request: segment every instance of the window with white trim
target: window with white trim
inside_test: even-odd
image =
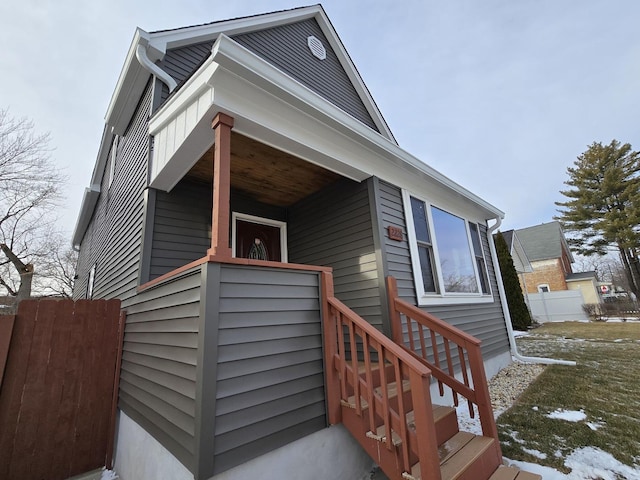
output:
[[[87,283],[86,298],[88,299],[92,299],[93,295],[95,279],[96,268],[96,264],[94,264],[90,269]]]
[[[119,141],[119,137],[120,136],[116,135],[113,140],[111,151],[108,178],[108,188],[110,189],[115,175],[115,171],[117,156],[117,152]]]
[[[415,283],[419,304],[423,305],[443,303],[472,303],[493,301],[491,294],[486,265],[480,234],[479,226],[473,222],[435,206],[422,198],[403,192],[407,223],[407,229]]]
[[[541,284],[537,286],[537,288],[539,293],[545,293],[550,292],[550,288],[549,284]]]

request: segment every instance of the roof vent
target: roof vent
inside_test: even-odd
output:
[[[312,54],[320,60],[324,60],[326,57],[326,50],[323,44],[319,39],[314,36],[309,36],[307,39],[307,43],[310,50]]]

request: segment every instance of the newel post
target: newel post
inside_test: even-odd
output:
[[[397,280],[392,276],[387,276],[386,280],[387,284],[387,292],[389,311],[392,334],[392,338],[398,345],[404,345],[402,329],[401,318],[396,306],[396,300],[398,296]]]
[[[212,224],[211,241],[211,248],[207,251],[209,255],[226,258],[232,258],[232,252],[229,241],[230,221],[230,174],[231,152],[231,132],[234,122],[233,118],[223,113],[219,113],[213,118],[212,127],[215,137],[214,153],[213,182]]]
[[[323,326],[324,356],[324,363],[326,394],[327,412],[328,420],[330,425],[341,423],[342,419],[340,401],[341,396],[340,385],[340,379],[337,371],[335,367],[335,358],[337,354],[337,341],[338,343],[336,319],[329,304],[328,300],[334,296],[333,278],[331,273],[322,271],[321,276],[322,325]]]

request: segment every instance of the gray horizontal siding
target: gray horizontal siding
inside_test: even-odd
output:
[[[315,19],[309,19],[300,22],[234,36],[232,38],[237,42],[269,62],[324,98],[374,130],[378,131],[376,126],[336,55]],[[313,55],[307,45],[307,38],[312,35],[320,40],[325,47],[327,56],[325,60],[320,60]]]
[[[172,76],[178,85],[184,82],[211,53],[213,41],[205,42],[168,50],[160,63],[160,67]],[[162,83],[161,103],[168,97],[169,93],[167,86]]]
[[[182,462],[191,468],[194,462],[195,444],[196,376],[201,287],[201,268],[197,267],[175,278],[138,294],[130,300],[127,310],[127,319],[124,342],[120,388],[120,408],[147,430],[174,455]]]
[[[333,268],[335,296],[370,323],[382,331],[382,325],[380,293],[377,285],[378,275],[378,266],[376,260],[368,190],[367,184],[342,180],[307,198],[290,208],[288,232],[289,236],[289,261],[296,263],[329,266]]]
[[[223,265],[221,269],[219,290],[217,373],[214,453],[215,474],[223,471],[320,429],[326,427],[319,293],[319,275],[314,272]]]
[[[126,301],[134,295],[138,283],[144,204],[144,189],[146,185],[149,145],[148,124],[152,90],[149,82],[130,123],[118,144],[114,177],[109,187],[108,180],[112,159],[110,151],[101,186],[101,193],[86,233],[81,243],[77,270],[78,279],[74,288],[74,298],[80,298],[86,295],[89,272],[94,264],[96,266],[93,298],[120,298],[126,308]]]
[[[211,187],[202,184],[183,180],[169,193],[158,191],[156,195],[155,214],[153,225],[152,245],[149,280],[153,279],[205,256],[211,242],[210,237],[212,200]]]
[[[430,313],[480,339],[482,343],[482,351],[485,358],[490,358],[509,350],[508,339],[502,309],[499,299],[495,273],[491,260],[486,226],[481,225],[480,232],[494,301],[490,303],[474,303],[458,305],[436,305],[421,308]],[[382,220],[385,231],[389,225],[401,228],[403,232],[403,240],[400,242],[389,239],[385,234],[386,261],[389,274],[397,279],[400,297],[412,304],[417,305],[416,293],[414,284],[411,260],[401,192],[399,188],[385,182],[379,181],[380,189],[379,193],[382,211]]]

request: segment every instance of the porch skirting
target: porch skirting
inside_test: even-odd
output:
[[[372,460],[342,425],[335,425],[307,436],[215,476],[210,480],[236,480],[247,479],[278,480],[285,478],[304,478],[308,480],[364,480],[370,478],[370,474],[375,466]],[[118,423],[114,471],[118,473],[120,480],[193,480],[193,474],[144,429],[120,410]]]

